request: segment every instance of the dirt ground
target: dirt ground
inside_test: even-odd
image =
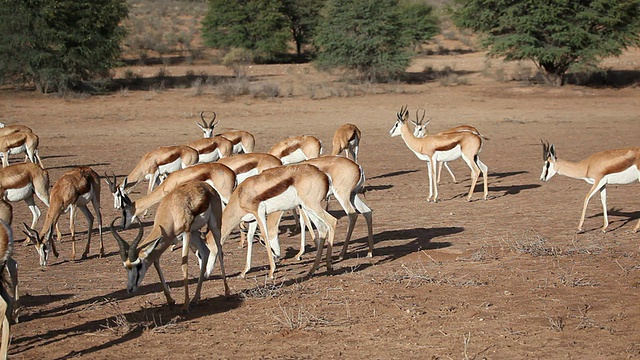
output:
[[[640,214],[638,184],[608,187],[609,232],[602,234],[602,206],[595,196],[588,207],[584,233],[576,234],[583,199],[590,184],[558,175],[546,184],[539,180],[542,164],[540,138],[555,144],[560,157],[574,161],[600,150],[638,145],[640,96],[638,88],[542,87],[513,81],[499,82],[485,73],[482,53],[423,57],[414,63],[414,71],[448,65],[466,79],[464,84],[448,87],[437,81],[387,85],[352,96],[324,96],[333,89],[346,88],[331,75],[319,74],[308,65],[252,66],[247,74],[253,85],[267,81],[287,90],[287,96],[262,100],[248,95],[227,99],[210,89],[196,95],[193,88],[170,88],[138,91],[125,89],[106,95],[85,98],[48,96],[6,90],[0,91],[0,121],[30,125],[40,137],[40,152],[53,184],[67,169],[86,164],[102,174],[110,170],[121,176],[127,174],[144,153],[160,145],[183,144],[202,136],[195,123],[201,110],[216,110],[221,130],[239,127],[256,135],[256,151],[265,151],[282,138],[302,134],[318,135],[329,153],[334,129],[349,121],[363,130],[360,159],[367,178],[366,202],[374,211],[375,257],[366,259],[366,225],[360,217],[346,261],[336,259],[346,233],[347,219],[334,200],[330,211],[339,218],[334,253],[334,272],[328,275],[323,267],[310,280],[303,280],[312,263],[316,246],[308,245],[304,261],[295,261],[299,238],[289,217],[283,223],[281,238],[285,255],[273,281],[268,281],[264,248],[254,250],[253,269],[245,280],[237,277],[244,264],[245,250],[239,248],[236,236],[224,245],[232,296],[225,299],[218,269],[203,287],[202,301],[187,314],[181,313],[182,286],[178,252],[163,254],[163,268],[179,304],[173,308],[167,307],[156,272],[150,270],[137,294],[126,293],[126,274],[107,226],[116,215],[107,185],[101,190],[106,257],[99,258],[97,230],[88,260],[72,261],[68,230],[59,246],[60,256],[44,269],[39,267],[34,246],[24,246],[20,224],[32,218],[23,202],[14,204],[15,256],[20,266],[21,322],[13,327],[9,357],[17,359],[205,358],[290,359],[334,358],[353,359],[497,359],[532,358],[607,359],[640,358],[640,309],[638,305],[640,274],[639,237],[631,231]],[[482,201],[480,183],[471,202],[464,200],[470,184],[469,171],[461,161],[450,164],[460,183],[454,184],[445,172],[441,178],[439,203],[427,203],[427,170],[401,140],[387,134],[401,105],[427,109],[432,133],[462,124],[475,125],[487,138],[480,157],[489,168],[489,200]],[[179,77],[188,71],[229,76],[228,68],[205,65],[167,67],[169,76]],[[640,52],[632,52],[610,62],[611,68],[637,73]],[[79,215],[79,244],[84,247],[86,223]],[[191,257],[192,295],[195,290],[197,262]],[[159,71],[155,68],[131,68],[145,77]],[[146,186],[141,185],[132,197],[140,197]],[[63,230],[68,228],[68,217],[60,221]],[[505,66],[494,61],[493,70]],[[129,240],[135,234],[122,232]],[[144,220],[152,221],[153,211]]]

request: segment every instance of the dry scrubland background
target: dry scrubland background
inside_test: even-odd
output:
[[[546,87],[535,84],[532,65],[486,61],[468,36],[445,28],[445,34],[423,50],[410,67],[412,82],[380,85],[347,82],[338,74],[319,73],[310,65],[225,66],[213,63],[219,54],[198,51],[197,35],[180,57],[149,52],[145,65],[134,61],[114,74],[122,83],[120,90],[96,97],[69,93],[49,97],[5,89],[0,92],[1,121],[30,125],[40,136],[43,160],[53,182],[74,165],[89,165],[101,174],[108,170],[124,176],[144,153],[160,145],[185,143],[202,136],[195,123],[201,110],[216,110],[221,130],[238,127],[255,133],[258,151],[265,151],[277,141],[291,135],[310,134],[320,137],[328,153],[333,130],[348,121],[362,129],[361,163],[367,176],[366,201],[374,211],[375,254],[372,259],[362,258],[366,253],[366,230],[363,218],[358,220],[348,261],[335,261],[332,275],[321,269],[311,280],[301,280],[313,262],[313,246],[302,262],[293,260],[299,238],[290,219],[284,220],[281,237],[286,254],[273,282],[265,280],[265,253],[261,248],[254,252],[254,269],[245,280],[236,277],[244,263],[245,252],[234,237],[224,247],[233,296],[225,300],[219,274],[204,284],[202,302],[186,315],[166,306],[155,271],[150,271],[137,295],[126,295],[126,279],[113,238],[105,231],[107,257],[97,258],[97,236],[89,259],[71,262],[68,231],[59,247],[62,256],[45,269],[39,269],[34,248],[22,246],[23,235],[17,230],[15,256],[20,265],[22,304],[20,323],[14,326],[10,355],[14,359],[67,358],[107,359],[126,356],[153,358],[394,358],[477,359],[534,358],[615,359],[640,357],[638,290],[640,283],[639,238],[630,231],[640,214],[638,184],[609,187],[610,232],[601,234],[602,208],[596,197],[590,203],[583,235],[575,232],[587,183],[559,176],[544,184],[538,181],[542,164],[540,138],[556,144],[559,156],[575,161],[599,150],[638,145],[639,122],[637,86],[640,52],[632,51],[605,64],[625,87]],[[468,171],[460,161],[451,165],[461,183],[455,184],[443,173],[439,204],[427,203],[426,169],[399,139],[387,136],[401,105],[427,109],[434,132],[461,124],[476,125],[488,138],[480,157],[489,166],[489,201],[479,200],[481,186],[470,204],[464,198],[470,184]],[[182,298],[178,253],[166,253],[162,264],[177,300]],[[116,215],[106,185],[101,192],[105,230]],[[335,244],[342,246],[347,220],[333,201],[330,211],[339,218]],[[24,204],[14,204],[16,225],[31,218]],[[198,22],[179,16],[185,29]],[[78,229],[87,228],[80,216]],[[195,259],[189,273],[196,274]],[[87,236],[79,234],[81,246]],[[131,52],[130,59],[142,57]]]

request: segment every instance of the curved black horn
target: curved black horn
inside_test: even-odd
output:
[[[137,248],[143,236],[143,226],[141,222],[137,217],[136,220],[138,222],[139,226],[139,230],[138,234],[134,240],[132,242],[128,252],[129,258],[131,262],[135,261],[138,257],[138,252]]]
[[[543,148],[543,160],[545,160],[546,161],[548,157],[549,147],[548,143],[541,139],[541,141]]]
[[[116,192],[117,183],[117,179],[115,174],[112,172],[113,177],[113,181],[110,180],[110,176],[105,170],[105,179],[109,187],[111,192],[114,193]]]
[[[127,261],[127,254],[129,250],[129,244],[119,235],[115,229],[115,222],[121,217],[116,217],[111,223],[111,231],[119,246],[119,253],[123,262]]]
[[[207,121],[205,120],[204,115],[205,111],[201,111],[200,116],[203,123],[204,127],[208,127]]]
[[[217,115],[214,111],[213,113],[213,117],[208,125],[209,128],[213,128],[218,122],[217,122],[214,124],[215,119],[217,118]]]

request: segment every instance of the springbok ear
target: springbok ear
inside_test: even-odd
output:
[[[202,130],[205,131],[206,129],[203,125],[197,122],[195,122],[198,127]]]

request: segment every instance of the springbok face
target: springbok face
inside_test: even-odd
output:
[[[132,293],[136,291],[144,278],[150,265],[146,258],[146,254],[153,250],[162,239],[162,237],[158,238],[151,244],[150,249],[143,252],[137,249],[143,234],[143,228],[141,223],[138,219],[139,229],[138,234],[130,245],[119,235],[115,229],[115,222],[120,218],[118,217],[111,222],[111,231],[119,246],[120,250],[120,255],[127,273],[128,282],[127,283],[127,292]]]
[[[25,223],[23,223],[24,228],[23,232],[27,235],[28,239],[33,243],[39,256],[39,262],[42,267],[46,266],[51,250],[49,244],[49,239],[45,240],[45,236],[41,236],[38,232],[30,227]]]
[[[401,129],[402,125],[406,122],[406,120],[408,117],[408,111],[405,106],[401,107],[401,108],[400,112],[397,112],[397,118],[395,123],[389,132],[390,136],[393,137],[400,136],[401,134]]]
[[[414,126],[414,131],[413,133],[414,137],[418,138],[422,138],[426,136],[427,134],[426,128],[429,123],[430,123],[431,119],[427,120],[427,122],[423,124],[424,118],[426,115],[426,111],[425,109],[422,116],[419,120],[419,110],[416,110],[416,119],[415,121],[411,121]]]
[[[105,171],[105,180],[108,185],[111,192],[114,198],[114,209],[123,209],[123,197],[127,195],[124,194],[124,187],[126,184],[126,178],[121,186],[117,186],[117,179],[115,174],[109,176]],[[112,176],[113,180],[110,179]]]
[[[540,179],[542,181],[547,181],[553,177],[557,172],[557,165],[556,163],[557,157],[554,145],[553,144],[549,145],[549,143],[541,140],[543,148],[543,157],[544,163]]]
[[[214,129],[218,122],[214,122],[217,116],[215,112],[213,112],[213,117],[210,122],[207,122],[204,117],[204,112],[203,110],[200,114],[201,120],[202,120],[202,124],[196,122],[196,125],[203,131],[204,137],[205,138],[212,138]]]

